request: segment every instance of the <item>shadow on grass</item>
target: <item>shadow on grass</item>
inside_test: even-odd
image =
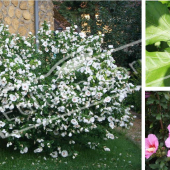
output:
[[[44,154],[40,154],[28,153],[23,155],[17,152],[5,147],[5,144],[1,142],[0,145],[0,169],[7,170],[11,169],[24,170],[45,170],[43,169],[56,170],[93,170],[99,169],[106,170],[118,170],[122,169],[131,170],[141,170],[141,152],[140,148],[131,141],[127,139],[124,134],[120,133],[114,132],[116,140],[111,140],[105,141],[104,145],[110,148],[111,151],[109,152],[98,150],[93,150],[83,147],[77,146],[77,150],[79,151],[79,156],[75,159],[69,158],[71,157],[65,158],[53,159]],[[46,160],[43,158],[46,157]]]

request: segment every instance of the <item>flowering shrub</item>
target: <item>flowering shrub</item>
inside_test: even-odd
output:
[[[73,28],[67,28],[65,32],[52,31],[48,28],[51,26],[44,23],[43,27],[38,31],[38,41],[31,33],[28,38],[9,34],[8,28],[2,25],[0,27],[0,110],[2,113],[0,124],[1,137],[8,138],[7,147],[12,146],[23,154],[32,149],[34,153],[47,152],[54,158],[59,156],[66,157],[70,155],[74,158],[78,155],[73,145],[77,144],[84,145],[93,149],[102,147],[105,151],[110,149],[102,145],[101,140],[114,139],[114,135],[110,131],[117,126],[128,128],[133,118],[129,111],[129,107],[124,106],[123,101],[134,89],[133,84],[128,83],[128,75],[126,69],[115,66],[114,61],[111,55],[114,49],[105,50],[101,48],[102,36],[93,36],[85,37],[82,33],[78,34]],[[39,49],[35,44],[35,40],[38,45]]]

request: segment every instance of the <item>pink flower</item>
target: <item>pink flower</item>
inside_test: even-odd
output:
[[[151,94],[151,92],[145,92],[145,98],[149,98]]]
[[[166,147],[170,148],[170,126],[169,124],[167,128],[169,131],[169,136],[166,140],[165,143]]]
[[[159,143],[157,137],[153,134],[149,134],[147,139],[146,137],[145,140],[145,156],[147,160],[152,154],[156,153],[157,149],[158,149]]]
[[[167,157],[170,157],[170,150],[168,150]]]

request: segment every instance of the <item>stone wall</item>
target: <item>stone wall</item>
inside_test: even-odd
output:
[[[35,33],[35,24],[34,19],[35,21],[34,10],[34,0],[27,0],[23,1],[19,0],[1,0],[0,3],[0,21],[6,25],[8,25],[10,33],[19,33],[23,36],[27,36],[29,32],[32,32],[34,35]],[[51,29],[55,28],[54,27],[53,10],[53,4],[51,0],[45,0],[47,1],[41,0],[38,1],[39,11],[39,27],[44,21],[45,20],[51,24]]]

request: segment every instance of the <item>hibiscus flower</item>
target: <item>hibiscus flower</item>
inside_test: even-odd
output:
[[[157,137],[153,134],[149,134],[147,139],[146,137],[145,140],[145,156],[147,160],[152,154],[156,153],[157,149],[158,149],[159,143]]]

